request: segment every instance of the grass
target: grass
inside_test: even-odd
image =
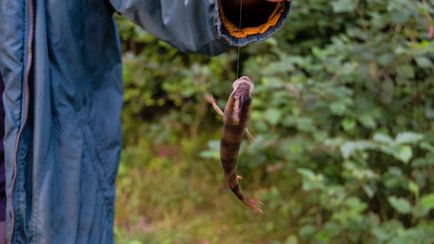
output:
[[[128,147],[124,150],[121,162],[117,184],[117,203],[115,227],[115,237],[117,243],[280,243],[287,239],[291,232],[285,219],[277,200],[265,207],[265,214],[261,215],[253,213],[241,204],[231,192],[223,189],[223,178],[219,162],[214,159],[205,159],[198,156],[199,152],[206,149],[206,138],[199,138],[195,140],[183,140],[177,145],[161,145],[155,146],[149,142],[143,141],[132,147]],[[245,178],[242,183],[246,193],[258,196],[266,202],[278,194],[276,188],[267,189],[256,184],[253,176],[244,174]],[[280,215],[280,220],[275,219]]]

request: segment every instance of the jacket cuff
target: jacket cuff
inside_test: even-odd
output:
[[[258,26],[252,27],[240,28],[230,21],[226,16],[222,7],[220,0],[218,0],[217,9],[217,19],[216,24],[219,36],[224,38],[232,46],[238,46],[236,47],[244,46],[251,43],[261,41],[266,39],[270,37],[278,31],[283,25],[290,10],[291,4],[290,2],[286,2],[277,3],[276,7],[266,22]]]

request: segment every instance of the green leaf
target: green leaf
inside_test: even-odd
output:
[[[334,102],[330,104],[330,109],[332,113],[338,115],[342,115],[346,112],[347,108],[345,104],[341,102],[337,101],[338,102]]]
[[[343,128],[344,128],[345,131],[349,131],[353,130],[356,126],[356,121],[352,119],[348,118],[345,118],[341,123]]]
[[[282,116],[282,111],[277,109],[271,108],[267,110],[266,110],[264,114],[266,120],[272,125],[277,125],[277,124],[280,120]]]
[[[432,153],[434,153],[434,146],[433,146],[430,144],[426,142],[421,142],[420,145],[421,148],[428,151]]]
[[[418,133],[410,132],[403,132],[398,134],[395,141],[400,144],[413,144],[423,139],[423,135]]]
[[[375,195],[375,191],[371,186],[367,185],[363,185],[362,187],[364,191],[369,198],[371,198]]]
[[[208,149],[203,151],[199,152],[199,156],[203,158],[207,158],[214,159],[218,160],[220,157],[220,141],[216,140],[213,140],[208,142]]]
[[[423,56],[419,57],[418,57],[415,59],[418,66],[422,68],[429,68],[433,67],[433,63],[427,58]]]
[[[298,168],[300,169],[297,169],[297,172],[304,177],[309,178],[313,178],[315,177],[315,173],[309,169],[302,168]]]
[[[376,124],[375,120],[374,119],[371,115],[367,114],[363,114],[359,116],[358,119],[362,125],[368,128],[375,128]]]
[[[394,196],[390,196],[392,197],[388,197],[388,201],[395,210],[402,214],[409,214],[411,211],[411,206],[409,202],[404,198],[398,198]]]
[[[411,192],[417,197],[419,196],[419,188],[417,184],[415,182],[411,181],[410,180],[408,187]]]
[[[379,142],[387,144],[393,144],[394,142],[394,141],[389,135],[379,132],[377,134],[376,132],[373,138],[373,140]]]
[[[354,151],[367,150],[365,149],[373,148],[373,145],[368,141],[357,141],[355,142],[347,142],[342,145],[340,149],[341,153],[342,156],[346,159],[347,159],[352,155]]]
[[[394,154],[395,157],[401,161],[405,163],[408,163],[410,159],[411,159],[413,155],[412,148],[409,146],[403,146],[399,147],[397,152],[395,153]]]
[[[356,150],[357,147],[356,147],[355,143],[351,142],[346,142],[348,143],[343,144],[340,149],[342,156],[346,159],[348,159],[352,154],[354,150]]]
[[[296,244],[298,243],[297,238],[295,235],[292,235],[288,236],[288,237],[285,242],[285,244]]]
[[[345,12],[349,12],[354,11],[354,10],[356,7],[356,1],[350,0],[336,0],[332,2],[333,10],[336,13]]]
[[[315,226],[311,225],[307,225],[303,226],[299,231],[299,234],[300,236],[305,238],[313,235],[317,230]]]
[[[430,209],[434,208],[434,193],[432,193],[427,195],[426,195],[421,198],[421,204],[423,207],[423,208],[427,209],[431,210]]]

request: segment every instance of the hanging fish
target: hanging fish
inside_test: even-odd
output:
[[[237,175],[236,166],[237,158],[241,142],[249,120],[250,118],[250,111],[252,99],[252,92],[254,88],[254,85],[250,78],[246,76],[242,76],[233,83],[233,90],[228,99],[224,112],[224,127],[221,140],[220,151],[221,162],[224,173],[225,181],[227,185],[238,198],[247,206],[256,212],[263,213],[259,206],[261,203],[258,199],[254,198],[245,197],[241,189],[238,181],[241,177]]]
[[[205,94],[205,98],[213,107],[216,112],[224,117],[224,127],[221,140],[220,154],[223,171],[224,171],[225,183],[244,204],[256,212],[263,213],[259,206],[262,203],[258,200],[254,198],[248,198],[243,195],[238,180],[242,178],[236,174],[236,163],[241,142],[243,135],[245,134],[249,142],[253,142],[253,137],[247,129],[247,125],[250,117],[250,108],[252,100],[251,95],[254,88],[254,84],[249,77],[244,76],[233,82],[233,90],[228,99],[224,113],[220,108],[211,94]]]

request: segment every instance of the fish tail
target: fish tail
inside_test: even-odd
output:
[[[252,210],[257,213],[263,213],[262,208],[261,210],[260,205],[262,205],[262,202],[256,198],[250,197],[245,197],[238,182],[239,176],[234,172],[228,176],[227,180],[228,184],[228,185],[231,190],[237,197],[239,199],[248,207]]]
[[[247,206],[248,207],[254,211],[254,212],[263,214],[262,208],[261,210],[260,205],[264,204],[258,199],[253,197],[252,197],[248,197],[243,201]]]

